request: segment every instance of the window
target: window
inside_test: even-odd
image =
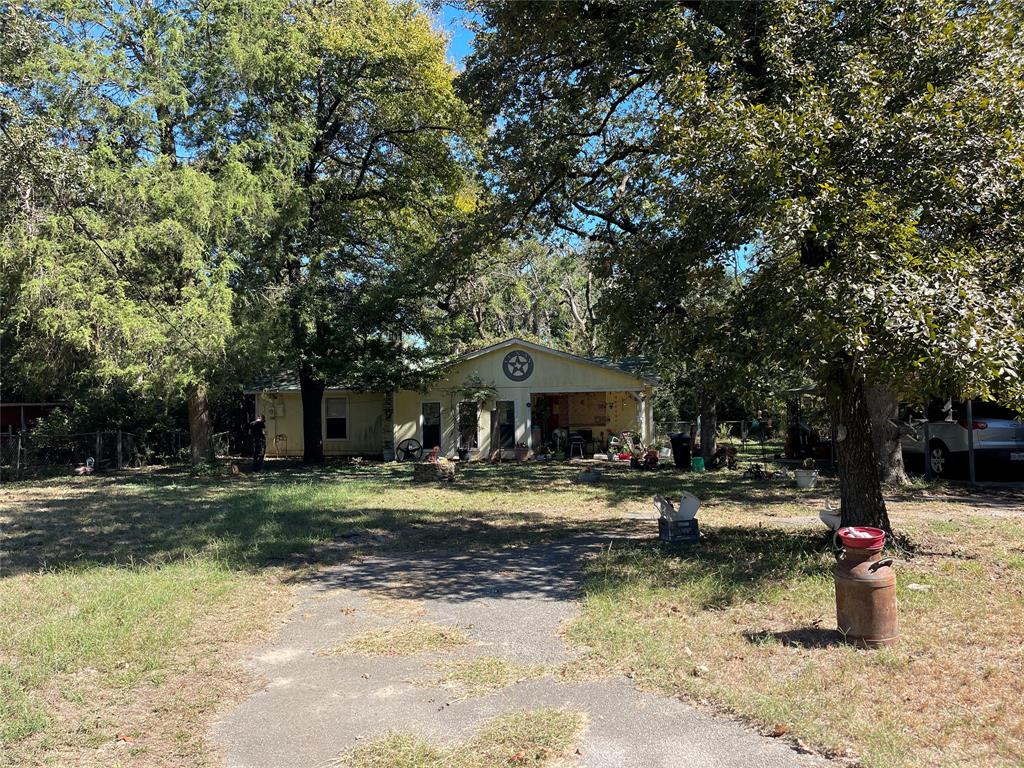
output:
[[[325,400],[325,439],[342,440],[347,439],[348,398],[331,397]]]
[[[459,448],[466,450],[478,449],[478,406],[476,402],[470,401],[459,402],[458,426],[459,442]]]
[[[424,449],[432,449],[441,445],[441,402],[423,402],[421,406],[422,422],[422,445]]]

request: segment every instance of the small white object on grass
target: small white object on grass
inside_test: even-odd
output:
[[[833,531],[837,531],[841,526],[841,510],[832,506],[831,501],[826,501],[826,509],[819,511],[819,517],[826,527]]]
[[[654,496],[654,504],[659,513],[660,517],[671,522],[691,520],[695,518],[701,503],[699,499],[694,495],[684,491],[681,495],[678,507],[674,507],[672,503],[659,494]]]

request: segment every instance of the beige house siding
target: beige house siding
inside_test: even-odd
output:
[[[347,438],[343,440],[324,439],[324,454],[330,456],[361,455],[376,455],[381,453],[386,432],[384,425],[384,395],[380,393],[365,393],[328,389],[324,395],[324,401],[321,406],[321,426],[326,436],[325,417],[328,398],[346,398],[348,402]],[[266,415],[267,452],[269,456],[301,456],[303,452],[303,435],[301,398],[298,392],[257,393],[256,413]]]
[[[409,438],[422,442],[421,411],[423,402],[434,401],[441,403],[442,421],[442,447],[445,455],[454,456],[457,450],[457,407],[461,397],[459,391],[470,377],[477,376],[483,383],[493,385],[498,393],[494,401],[512,401],[515,405],[516,417],[515,441],[534,448],[531,418],[531,399],[534,394],[564,393],[569,394],[606,393],[607,414],[605,423],[591,425],[574,422],[576,428],[591,428],[596,433],[603,432],[608,435],[639,427],[645,441],[653,434],[653,389],[650,384],[625,372],[593,364],[588,361],[530,347],[511,345],[489,351],[479,357],[457,362],[425,393],[403,391],[395,394],[395,445]],[[516,349],[525,349],[534,361],[533,373],[524,381],[518,382],[509,379],[502,367],[506,354]],[[491,424],[495,402],[489,400],[478,411],[477,457],[485,457],[491,453]]]
[[[431,401],[440,403],[441,417],[442,453],[455,457],[458,448],[457,417],[461,390],[472,376],[497,389],[497,397],[479,406],[477,421],[477,450],[472,458],[487,457],[491,452],[492,420],[496,401],[513,401],[515,409],[515,442],[535,448],[530,400],[536,395],[565,395],[573,428],[592,430],[595,440],[639,427],[645,441],[653,434],[652,383],[629,373],[535,345],[512,340],[452,362],[443,376],[424,393],[404,390],[393,394],[389,410],[386,394],[327,390],[324,397],[348,397],[348,437],[344,440],[324,440],[325,455],[382,455],[392,459],[394,447],[408,438],[423,443],[422,404]],[[277,393],[256,391],[257,411],[267,416],[268,455],[302,455],[302,419],[300,394],[293,390]],[[532,372],[519,382],[504,369],[505,356],[514,351],[526,352],[532,361]],[[576,420],[573,414],[596,423],[588,424]],[[323,426],[326,403],[322,406],[321,421]]]

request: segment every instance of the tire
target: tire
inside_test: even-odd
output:
[[[931,461],[932,473],[937,477],[949,477],[951,468],[950,463],[950,453],[946,446],[940,441],[931,441],[929,449],[929,454]]]

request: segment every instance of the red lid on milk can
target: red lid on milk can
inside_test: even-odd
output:
[[[879,550],[883,548],[885,540],[885,531],[872,527],[852,526],[839,529],[838,534],[845,547],[857,549]]]

